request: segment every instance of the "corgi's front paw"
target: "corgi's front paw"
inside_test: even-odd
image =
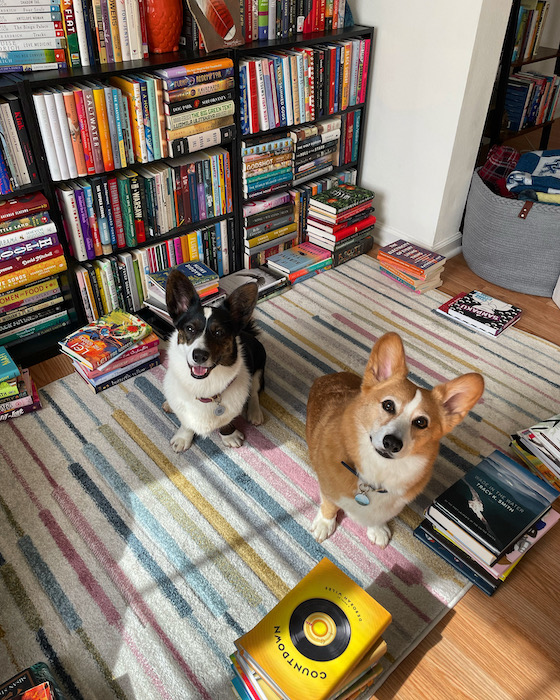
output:
[[[177,431],[173,437],[170,442],[172,448],[175,452],[180,453],[185,451],[189,449],[192,443],[194,436],[194,432],[181,427]]]
[[[237,429],[232,433],[225,435],[221,433],[221,436],[223,443],[226,447],[237,448],[241,447],[243,445],[245,437],[243,433]]]
[[[367,528],[367,536],[373,543],[381,548],[385,548],[388,544],[391,538],[391,532],[389,526],[386,524],[378,526],[370,527]]]
[[[325,518],[319,510],[311,526],[311,533],[317,542],[321,543],[328,538],[335,532],[337,525],[336,517],[329,519]]]

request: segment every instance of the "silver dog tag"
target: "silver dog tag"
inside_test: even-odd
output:
[[[225,408],[221,404],[217,404],[214,410],[214,415],[219,416],[223,415],[225,412]]]

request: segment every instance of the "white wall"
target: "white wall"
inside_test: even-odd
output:
[[[376,27],[365,139],[364,163],[361,183],[376,192],[376,240],[382,243],[402,237],[448,255],[457,251],[460,240],[459,227],[496,73],[511,4],[511,0],[399,0],[354,0],[352,6],[355,22]]]

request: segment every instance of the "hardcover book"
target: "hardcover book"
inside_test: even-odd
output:
[[[150,288],[159,297],[165,298],[165,292],[167,280],[170,273],[173,269],[177,270],[184,274],[191,282],[199,294],[203,296],[212,292],[218,285],[219,276],[215,272],[202,262],[193,262],[181,263],[174,268],[171,267],[159,271],[153,272],[148,275],[148,280]]]
[[[486,564],[491,565],[501,556],[547,511],[558,496],[556,489],[500,451],[495,450],[434,500],[426,512],[428,519],[447,530]]]
[[[495,336],[500,334],[508,327],[517,322],[521,316],[522,310],[512,304],[497,299],[489,295],[476,290],[473,290],[453,302],[448,309],[449,315],[460,320],[467,320],[469,324]]]
[[[271,256],[267,259],[267,265],[288,274],[294,273],[304,269],[308,269],[313,265],[327,261],[331,258],[331,253],[323,248],[312,243],[307,242],[299,244],[288,249]]]
[[[327,191],[316,194],[310,200],[310,206],[316,207],[332,214],[337,215],[341,213],[370,201],[375,197],[374,192],[354,185],[346,184],[341,184]]]
[[[19,367],[15,363],[6,348],[0,345],[0,383],[17,378],[20,374]]]
[[[0,222],[22,217],[39,212],[48,210],[49,206],[48,201],[42,193],[38,192],[32,194],[2,201],[0,203]]]
[[[560,414],[558,414],[539,422],[528,428],[520,430],[515,434],[524,446],[532,453],[542,460],[551,470],[560,476]]]
[[[236,640],[235,644],[240,655],[269,682],[281,698],[312,698],[316,700],[325,700],[333,695],[333,691],[350,676],[363,657],[371,651],[391,622],[391,614],[372,597],[327,558],[323,558],[254,628]]]
[[[62,352],[79,361],[91,370],[96,369],[106,363],[115,356],[119,355],[151,333],[151,327],[137,316],[121,310],[116,309],[67,336],[64,340],[59,341],[59,345]]]

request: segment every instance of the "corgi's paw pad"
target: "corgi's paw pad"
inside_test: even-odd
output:
[[[326,519],[319,510],[311,526],[311,533],[315,540],[320,543],[327,539],[335,532],[337,525],[336,517],[331,519]]]
[[[381,548],[385,548],[388,544],[391,538],[391,532],[389,526],[386,524],[380,526],[368,527],[367,530],[367,536],[373,543]]]
[[[194,435],[193,431],[188,431],[180,428],[173,437],[170,442],[172,448],[175,452],[180,453],[185,451],[189,449],[192,443]]]
[[[256,426],[261,425],[264,421],[263,413],[259,404],[257,402],[256,406],[249,406],[247,410],[247,419],[249,423]]]
[[[243,445],[245,437],[243,433],[236,429],[233,433],[226,435],[221,434],[221,436],[223,443],[226,447],[237,448],[241,447]]]
[[[167,413],[172,413],[172,410],[167,401],[164,401],[163,405],[162,406],[163,411]]]

